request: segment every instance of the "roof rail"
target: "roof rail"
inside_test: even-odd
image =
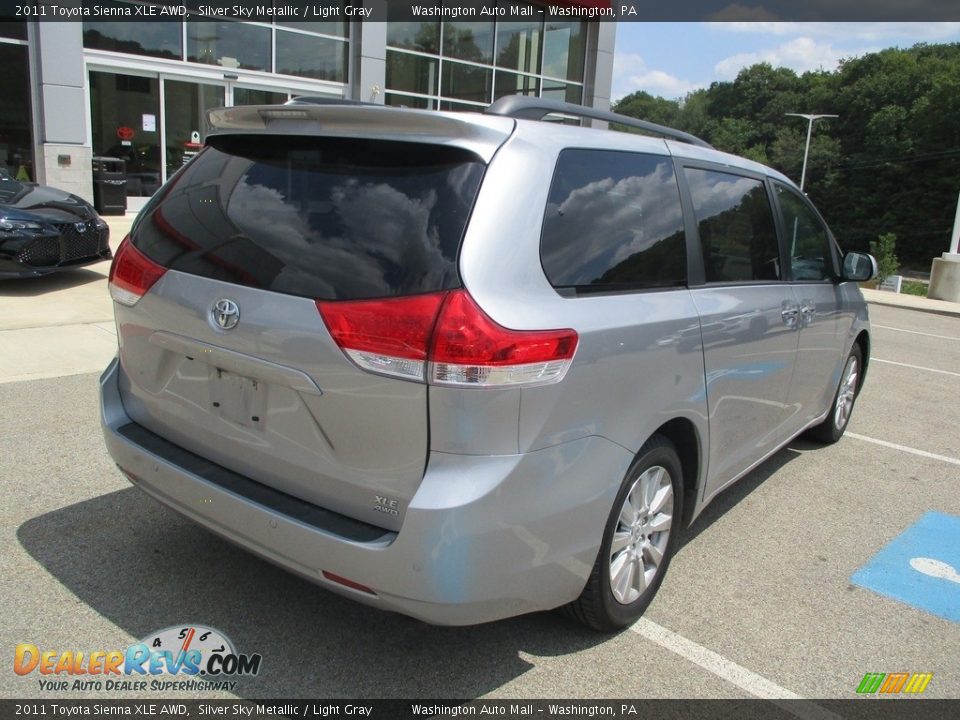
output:
[[[651,122],[611,112],[575,104],[555,100],[518,95],[513,95],[500,98],[484,110],[485,114],[498,115],[520,119],[542,120],[548,114],[557,113],[611,122],[643,130],[698,146],[713,149],[710,144],[691,134]]]
[[[324,96],[305,96],[296,97],[285,102],[284,105],[321,105],[344,106],[377,106],[377,104],[360,101]]]

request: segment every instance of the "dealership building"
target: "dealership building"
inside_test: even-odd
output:
[[[611,89],[615,23],[582,21],[576,13],[549,13],[549,7],[593,7],[597,1],[532,4],[526,17],[516,20],[431,18],[411,21],[406,2],[402,18],[396,3],[364,1],[386,21],[356,21],[342,15],[318,21],[268,19],[262,22],[200,19],[197,15],[145,21],[103,20],[0,22],[0,98],[0,165],[16,176],[66,189],[88,199],[93,198],[92,159],[101,155],[125,160],[129,208],[137,208],[198,149],[204,138],[206,110],[216,107],[284,102],[299,95],[324,96],[415,108],[450,110],[481,109],[501,96],[519,93],[608,108]],[[103,0],[98,5],[125,9],[136,3]]]

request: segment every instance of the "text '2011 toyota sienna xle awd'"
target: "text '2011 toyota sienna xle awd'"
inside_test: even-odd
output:
[[[471,624],[562,606],[597,630],[621,628],[641,615],[662,581],[679,533],[718,493],[805,430],[826,442],[837,441],[847,425],[869,358],[868,314],[857,283],[874,275],[871,256],[841,252],[819,214],[788,178],[759,164],[719,152],[685,133],[572,105],[531,98],[504,98],[480,115],[310,102],[213,110],[207,146],[153,197],[116,254],[110,277],[120,344],[118,357],[102,375],[102,419],[109,453],[134,484],[188,518],[278,565],[362,602],[441,624]],[[541,122],[550,111],[634,124],[667,139]]]

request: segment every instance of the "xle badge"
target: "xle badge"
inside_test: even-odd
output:
[[[375,495],[375,503],[374,510],[389,515],[398,516],[398,500],[388,498],[383,496]]]

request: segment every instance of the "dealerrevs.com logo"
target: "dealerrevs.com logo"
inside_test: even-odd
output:
[[[19,676],[38,675],[39,689],[50,691],[163,691],[234,690],[237,684],[235,678],[259,674],[262,658],[261,654],[243,654],[236,651],[231,641],[220,631],[200,625],[169,626],[124,649],[87,651],[42,649],[37,644],[25,643],[15,646],[14,671]]]

